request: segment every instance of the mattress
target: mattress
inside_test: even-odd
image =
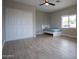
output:
[[[42,31],[54,32],[60,32],[62,30],[60,29],[56,29],[48,28],[50,29],[45,29]]]

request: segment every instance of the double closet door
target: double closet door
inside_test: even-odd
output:
[[[6,37],[6,41],[17,40],[18,39],[22,39],[30,37],[33,37],[33,15],[31,11],[28,11],[16,9],[9,8],[5,8],[5,27]]]

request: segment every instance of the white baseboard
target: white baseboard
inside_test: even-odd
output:
[[[40,33],[36,33],[36,35],[39,35],[44,33],[42,32],[38,32]]]
[[[68,34],[61,34],[64,36],[72,37],[73,38],[77,38],[77,36]]]
[[[32,38],[36,35],[32,36],[26,37],[17,37],[13,39],[10,39],[6,40],[6,42],[11,41],[18,40],[25,39]]]
[[[32,36],[35,37],[36,37],[36,35]]]

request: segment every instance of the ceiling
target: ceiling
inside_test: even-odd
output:
[[[53,12],[64,8],[74,5],[78,4],[77,3],[77,1],[75,0],[59,0],[62,2],[58,3],[55,1],[57,0],[49,0],[49,2],[57,4],[55,6],[47,5],[49,6],[43,5],[44,6],[40,6],[38,5],[44,2],[44,0],[15,0],[15,1],[26,4],[30,5],[35,6],[38,10],[46,12]]]

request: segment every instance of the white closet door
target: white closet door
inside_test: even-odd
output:
[[[10,9],[5,8],[5,27],[6,37],[6,41],[8,41],[16,39],[16,30],[15,26],[16,22],[15,17],[16,12],[14,12]]]
[[[16,20],[17,18],[16,23],[17,26],[16,27],[16,32],[17,34],[16,39],[26,38],[31,37],[33,37],[33,17],[32,12],[28,11],[15,10],[17,11]]]
[[[5,11],[5,18],[6,22],[5,20],[6,33],[6,37],[7,41],[9,41],[19,39],[31,37],[33,37],[33,17],[32,12],[28,11],[24,11],[16,9],[14,9],[6,8]]]

